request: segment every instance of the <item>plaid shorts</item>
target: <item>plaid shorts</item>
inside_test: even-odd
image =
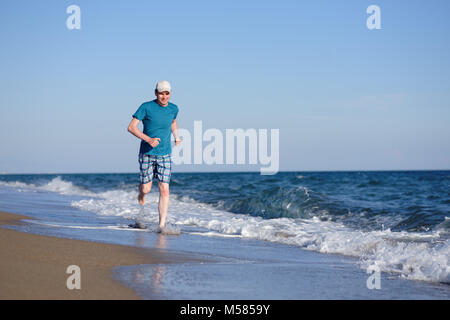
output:
[[[155,176],[158,181],[166,183],[170,183],[171,171],[171,163],[172,165],[171,155],[155,155],[139,154],[140,174],[140,184],[146,184],[151,182]]]

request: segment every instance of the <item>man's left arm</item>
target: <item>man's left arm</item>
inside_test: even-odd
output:
[[[181,142],[181,140],[178,135],[178,126],[176,120],[177,119],[173,119],[171,126],[171,130],[173,135],[175,139],[175,145],[179,145]]]

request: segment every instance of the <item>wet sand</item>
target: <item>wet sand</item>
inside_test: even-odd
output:
[[[114,280],[112,276],[112,269],[119,266],[146,264],[183,262],[183,258],[159,249],[147,249],[134,247],[60,238],[26,233],[0,227],[0,299],[121,299],[141,299],[138,295],[131,289]],[[80,279],[81,289],[68,289],[66,283],[71,274],[66,273],[67,267],[71,265],[76,265],[80,267],[81,274]],[[20,215],[0,212],[0,225],[20,224],[20,220],[30,218]]]

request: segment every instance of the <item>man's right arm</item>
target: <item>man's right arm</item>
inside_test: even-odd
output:
[[[159,144],[160,138],[152,138],[146,135],[142,132],[139,130],[138,125],[140,121],[137,118],[133,117],[128,127],[128,132],[129,132],[138,138],[145,141],[151,145],[152,147],[156,147]]]

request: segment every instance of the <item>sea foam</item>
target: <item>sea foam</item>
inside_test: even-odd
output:
[[[427,233],[409,232],[394,232],[389,229],[378,231],[367,231],[355,230],[338,222],[324,221],[316,217],[308,219],[281,218],[265,219],[261,217],[231,213],[194,200],[188,197],[171,195],[168,217],[168,221],[183,228],[195,227],[204,229],[203,233],[196,231],[197,235],[247,238],[280,243],[297,246],[307,250],[357,257],[361,268],[366,268],[377,266],[381,271],[397,274],[408,279],[450,283],[450,268],[448,258],[450,254],[450,244],[448,240],[442,241],[439,230]],[[151,192],[147,197],[147,203],[144,210],[137,204],[138,191],[125,191],[117,190],[97,194],[97,198],[73,201],[72,206],[101,215],[114,216],[119,216],[130,219],[137,219],[150,224],[156,224],[158,220],[158,192]]]

